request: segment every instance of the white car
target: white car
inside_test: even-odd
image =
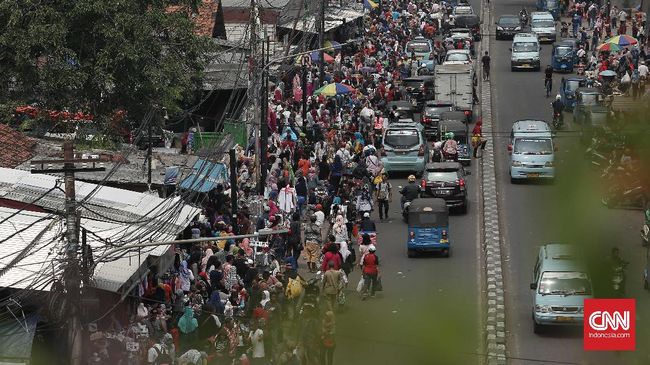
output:
[[[452,16],[454,17],[460,15],[470,15],[474,14],[473,10],[471,6],[460,5],[453,8],[452,12]]]
[[[468,38],[472,38],[472,34],[470,29],[466,28],[453,28],[449,30],[450,36],[453,38],[457,37]]]
[[[469,50],[449,50],[446,54],[443,65],[450,64],[471,64],[472,62],[470,52]]]

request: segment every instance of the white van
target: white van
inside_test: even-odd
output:
[[[554,157],[555,148],[550,127],[547,122],[540,120],[517,120],[513,125],[510,136],[511,140],[508,146],[508,151],[510,155],[510,178],[512,183],[519,181],[533,178],[536,179],[548,179],[552,180],[555,178]]]
[[[555,20],[550,12],[532,12],[531,17],[531,31],[537,35],[540,41],[547,41],[551,43],[555,42],[557,37],[556,33]]]
[[[511,52],[511,70],[514,71],[517,69],[532,69],[539,71],[541,67],[540,60],[540,47],[537,35],[533,33],[517,33],[513,38],[512,48],[510,48]]]

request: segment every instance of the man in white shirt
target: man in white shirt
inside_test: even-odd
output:
[[[620,24],[622,24],[626,21],[627,17],[627,13],[623,10],[621,10],[618,14],[618,16]]]
[[[345,147],[346,146],[341,146],[337,152],[336,153],[340,158],[343,165],[346,166],[349,162],[351,158],[351,154],[350,153]]]
[[[639,75],[640,73],[641,78],[645,78],[647,79],[648,72],[649,70],[647,66],[645,65],[645,61],[640,61],[640,63],[638,67]]]
[[[325,215],[323,211],[322,210],[322,206],[321,204],[317,204],[315,208],[316,210],[314,214],[316,217],[316,222],[315,222],[317,226],[322,227],[322,223],[323,224],[325,219]]]
[[[253,321],[250,332],[248,338],[252,346],[251,365],[264,364],[265,362],[264,332],[259,326],[257,322]]]

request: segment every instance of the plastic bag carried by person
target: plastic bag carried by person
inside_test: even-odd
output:
[[[364,283],[364,279],[365,278],[361,277],[357,285],[357,289],[356,287],[357,292],[361,293],[363,291]]]
[[[285,294],[289,299],[293,299],[299,297],[302,292],[303,288],[299,280],[295,279],[289,278],[286,289]]]
[[[630,83],[631,79],[629,75],[630,74],[626,72],[624,76],[621,79],[621,83],[623,84]]]

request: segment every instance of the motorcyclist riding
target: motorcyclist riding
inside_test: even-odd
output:
[[[553,109],[553,118],[554,122],[557,114],[558,120],[560,124],[560,126],[563,122],[563,113],[564,105],[562,101],[561,100],[561,95],[557,93],[555,101],[554,100],[551,104]]]
[[[428,69],[426,64],[424,63],[422,63],[418,69],[417,71],[417,75],[420,76],[429,75],[429,69]]]
[[[528,18],[528,14],[526,8],[524,7],[519,13],[520,20],[523,26],[527,25]]]
[[[412,201],[418,198],[420,194],[421,190],[420,186],[415,183],[416,179],[415,175],[409,175],[408,180],[409,184],[402,188],[400,192],[402,195],[401,202],[401,206],[403,210],[404,207],[404,203]]]

